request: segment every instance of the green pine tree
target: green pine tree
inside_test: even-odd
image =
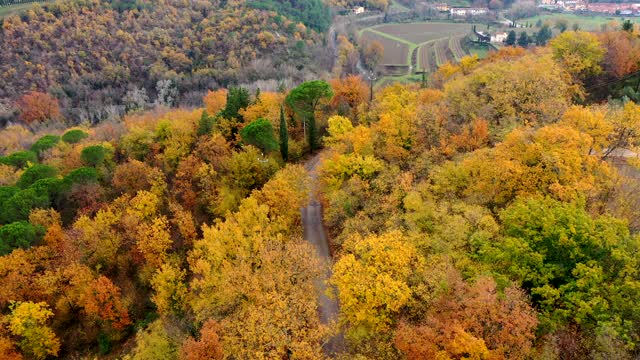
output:
[[[315,112],[323,99],[327,99],[333,97],[333,92],[330,85],[326,81],[320,80],[315,80],[304,82],[290,92],[285,101],[299,116],[305,125],[309,146],[311,152],[315,151],[318,147],[318,130],[316,126]]]
[[[206,110],[204,110],[199,121],[199,127],[198,125],[197,135],[200,136],[206,135],[211,133],[213,129],[214,125],[215,119],[213,116],[209,116]]]

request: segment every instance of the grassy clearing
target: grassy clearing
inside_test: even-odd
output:
[[[403,12],[407,12],[411,10],[405,6],[401,4],[396,1],[392,0],[390,3],[389,8],[390,10],[394,11]]]
[[[467,0],[452,0],[447,2],[450,6],[455,7],[470,7],[472,3],[471,1]]]
[[[374,89],[378,89],[396,83],[410,84],[413,83],[420,83],[422,80],[422,74],[412,74],[414,73],[400,76],[384,76],[377,80],[374,85]]]
[[[488,55],[493,49],[493,48],[487,45],[475,44],[475,43],[470,46],[469,46],[467,50],[470,55],[476,54],[480,59],[486,58]]]
[[[28,9],[35,5],[37,3],[24,3],[22,4],[17,4],[5,6],[0,7],[0,18],[15,14]]]
[[[549,21],[551,26],[555,26],[555,22],[560,19],[566,19],[569,23],[569,29],[571,29],[574,24],[578,24],[581,29],[591,31],[599,30],[603,24],[607,24],[614,20],[620,23],[622,22],[623,17],[603,16],[586,16],[571,14],[546,14],[519,20],[517,22],[522,24],[527,22],[535,24],[540,20],[544,23],[545,21]],[[629,18],[633,22],[638,22],[633,18]]]

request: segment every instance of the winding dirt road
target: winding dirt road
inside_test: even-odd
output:
[[[332,261],[327,237],[322,220],[322,207],[317,198],[317,184],[318,180],[317,169],[321,156],[317,154],[306,163],[305,167],[309,173],[311,180],[311,189],[309,202],[307,206],[301,209],[301,213],[304,230],[304,238],[312,244],[316,249],[322,261],[327,265],[331,265]],[[317,280],[316,285],[318,295],[319,313],[322,324],[329,324],[333,322],[337,322],[339,309],[337,301],[326,296],[327,282],[332,273],[328,270],[323,278]],[[323,348],[327,356],[332,356],[344,350],[344,337],[340,334],[328,341]]]

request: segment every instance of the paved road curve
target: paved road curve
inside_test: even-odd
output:
[[[320,159],[319,154],[308,161],[305,167],[309,173],[311,178],[311,192],[308,206],[301,209],[301,213],[304,230],[304,238],[314,245],[322,261],[330,265],[332,261],[328,241],[322,220],[322,206],[317,200],[316,196],[317,184],[317,167]],[[337,320],[339,308],[337,301],[329,298],[326,294],[327,287],[326,282],[331,274],[329,270],[324,279],[318,279],[316,285],[319,298],[319,308],[321,323],[326,324]],[[342,335],[338,335],[327,343],[324,348],[327,355],[332,355],[344,350],[344,340]]]

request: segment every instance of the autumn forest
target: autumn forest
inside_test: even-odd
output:
[[[62,0],[37,4],[0,22],[0,359],[111,359],[134,360],[275,359],[630,359],[640,356],[640,110],[640,27],[612,25],[595,32],[567,29],[542,46],[502,46],[481,59],[474,54],[444,65],[418,82],[376,82],[363,68],[374,71],[379,52],[336,26],[335,8],[362,4],[386,10],[388,2],[239,0]]]

